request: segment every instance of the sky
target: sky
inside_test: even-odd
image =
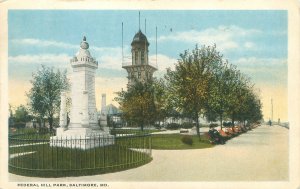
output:
[[[234,10],[176,10],[171,11],[163,10],[142,10],[139,23],[139,10],[23,10],[9,10],[8,17],[8,43],[9,103],[15,107],[21,104],[27,104],[26,92],[30,90],[31,86],[30,82],[32,75],[42,64],[59,69],[67,69],[69,76],[72,71],[70,64],[70,60],[79,49],[79,45],[85,35],[90,46],[91,55],[98,60],[99,66],[96,75],[96,99],[97,109],[101,108],[101,93],[107,93],[107,104],[118,104],[113,101],[116,92],[126,88],[127,80],[127,72],[122,67],[122,21],[123,23],[123,36],[124,62],[131,62],[125,57],[130,57],[130,44],[135,34],[140,28],[146,35],[150,43],[149,50],[150,62],[156,65],[156,34],[155,30],[157,26],[157,64],[158,70],[153,76],[162,77],[168,67],[174,68],[180,53],[188,49],[192,50],[197,43],[199,46],[216,44],[218,50],[229,63],[236,65],[241,72],[250,77],[263,103],[263,114],[267,121],[271,116],[271,97],[273,101],[273,116],[274,120],[288,121],[287,110],[287,11],[277,10],[238,11]]]

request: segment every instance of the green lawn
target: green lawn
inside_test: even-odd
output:
[[[139,152],[120,145],[113,145],[104,147],[100,147],[87,150],[74,149],[54,147],[50,147],[49,144],[44,144],[40,145],[36,145],[18,149],[14,148],[10,149],[11,154],[34,151],[35,152],[10,159],[10,165],[9,169],[11,173],[29,176],[48,177],[76,176],[85,175],[89,175],[117,171],[127,169],[141,165],[151,161],[151,157],[145,153]],[[20,168],[15,168],[14,166],[18,167]]]
[[[40,177],[58,177],[71,176],[90,175],[118,171],[135,167],[145,164],[151,161],[151,159],[149,147],[150,137],[128,137],[116,138],[114,145],[84,150],[72,148],[50,147],[48,140],[42,141],[42,140],[35,142],[31,141],[31,145],[9,147],[9,154],[24,154],[20,156],[11,158],[9,164],[9,172],[20,175]],[[41,144],[37,144],[37,142],[41,142]],[[28,144],[26,139],[25,144]],[[139,149],[141,150],[134,150]]]
[[[168,150],[185,149],[199,149],[212,147],[215,145],[210,144],[210,143],[206,137],[202,136],[201,135],[201,140],[200,142],[198,136],[191,136],[193,140],[193,144],[192,145],[184,144],[181,140],[181,139],[183,136],[184,135],[176,134],[153,134],[152,137],[152,149],[164,149]]]
[[[160,130],[156,129],[145,129],[142,131],[139,129],[112,129],[111,132],[112,135],[119,134],[138,134],[136,135],[143,134],[147,134],[155,132],[160,132]]]

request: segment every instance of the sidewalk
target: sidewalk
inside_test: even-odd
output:
[[[32,181],[55,181],[59,182],[68,181],[80,181],[84,182],[91,181],[265,181],[288,180],[288,134],[289,130],[278,126],[262,126],[255,129],[230,140],[224,145],[215,146],[214,148],[189,150],[153,150],[153,161],[148,164],[137,168],[119,172],[93,176],[73,177],[51,179],[39,178],[31,178],[10,174],[10,181],[17,181],[21,182]]]

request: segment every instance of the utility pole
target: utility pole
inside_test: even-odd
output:
[[[273,121],[273,99],[271,97],[271,121]]]

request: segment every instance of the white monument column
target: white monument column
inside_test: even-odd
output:
[[[83,92],[82,105],[82,121],[81,123],[83,127],[89,127],[89,110],[88,95],[88,91],[84,90]]]
[[[100,124],[102,128],[103,131],[108,132],[109,132],[109,128],[107,126],[107,112],[108,114],[106,107],[106,94],[102,94],[101,112],[100,117]]]
[[[106,94],[102,94],[102,98],[101,109],[101,114],[103,114],[107,115],[106,108]]]
[[[59,124],[61,128],[66,128],[67,124],[67,119],[66,104],[66,94],[65,92],[61,92],[61,96],[60,111],[60,124]]]
[[[63,133],[67,128],[67,120],[66,103],[66,94],[65,92],[61,92],[61,96],[60,111],[60,116],[59,125],[60,127],[56,129],[57,135],[57,136],[61,136]]]
[[[80,45],[80,49],[70,62],[73,70],[72,77],[72,85],[71,92],[72,104],[71,109],[70,124],[69,128],[71,129],[90,128],[94,130],[101,129],[98,125],[96,104],[95,97],[95,72],[98,67],[98,63],[91,55],[88,49],[90,45],[86,42],[86,38],[84,37]]]

